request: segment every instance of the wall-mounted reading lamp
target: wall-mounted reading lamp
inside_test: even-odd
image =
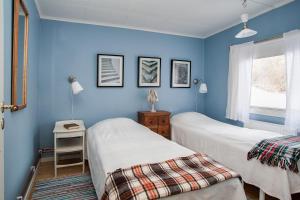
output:
[[[74,102],[73,101],[74,95],[77,95],[84,90],[83,88],[77,80],[76,77],[71,75],[71,76],[68,77],[68,80],[71,86],[72,94],[71,100],[72,108],[71,106],[72,114],[72,121],[74,118],[74,104],[73,106]]]
[[[200,79],[195,79],[194,78],[193,83],[195,86],[196,91],[195,94],[195,108],[197,113],[198,111],[198,101],[197,103],[198,99],[197,101],[198,97],[197,99],[198,95],[198,91],[201,94],[206,94],[208,91],[207,84],[203,81]],[[199,89],[197,86],[200,82]]]
[[[208,91],[207,84],[203,81],[200,79],[194,79],[193,82],[195,86],[199,85],[197,84],[200,83],[199,90],[198,89],[199,93],[204,94],[208,93]]]

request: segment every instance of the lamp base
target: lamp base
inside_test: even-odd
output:
[[[156,112],[154,104],[152,104],[151,112]]]

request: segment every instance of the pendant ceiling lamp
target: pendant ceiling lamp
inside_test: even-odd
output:
[[[249,19],[248,15],[249,14],[245,13],[241,15],[241,21],[243,22],[244,26],[242,30],[234,36],[236,37],[234,38],[245,38],[253,36],[257,34],[257,31],[251,29],[247,27],[247,23]],[[247,4],[247,0],[243,0],[243,6],[246,10]]]

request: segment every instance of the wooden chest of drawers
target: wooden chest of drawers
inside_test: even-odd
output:
[[[170,139],[170,112],[164,111],[160,111],[154,112],[147,111],[143,112],[138,112],[138,122],[143,125],[149,128],[153,131],[169,139]]]

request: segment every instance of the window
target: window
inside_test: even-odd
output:
[[[257,44],[255,52],[255,58],[253,62],[252,74],[251,95],[250,103],[251,107],[251,112],[256,114],[260,114],[274,116],[282,117],[286,108],[286,72],[285,57],[280,49],[282,49],[281,40],[274,41],[268,42],[261,44]]]
[[[252,75],[251,98],[251,106],[278,109],[286,109],[286,79],[285,62],[285,58],[284,54],[279,56],[269,57],[265,58],[255,59],[252,70]]]

